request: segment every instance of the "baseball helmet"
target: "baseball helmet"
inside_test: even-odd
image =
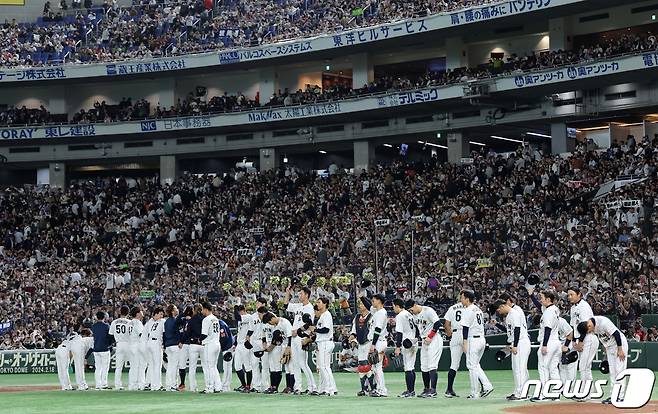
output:
[[[567,352],[562,354],[561,359],[561,364],[563,365],[567,365],[576,362],[578,359],[578,352],[574,351],[570,351],[572,352]]]
[[[601,373],[604,374],[609,374],[610,370],[609,366],[609,362],[606,360],[605,360],[600,363],[600,367],[599,368]]]
[[[254,355],[256,358],[260,358],[264,355],[264,351],[260,350],[262,351],[256,351],[255,350]]]
[[[495,355],[496,361],[500,363],[501,362],[502,362],[507,358],[509,357],[511,353],[509,349],[502,349],[498,351],[497,351]]]
[[[533,273],[528,277],[527,282],[529,285],[534,286],[540,283],[540,280],[538,275],[534,273]]]
[[[412,347],[413,345],[412,341],[408,338],[403,340],[402,344],[405,349],[408,349]]]
[[[249,342],[251,341],[245,341],[244,345],[246,349],[250,349],[249,350],[253,348],[253,345]]]
[[[272,332],[272,343],[278,345],[282,344],[283,342],[283,335],[281,331],[277,329]]]
[[[226,362],[228,362],[232,360],[232,353],[230,352],[225,352],[223,355],[223,360]]]
[[[303,314],[302,317],[302,322],[307,325],[312,325],[312,321],[313,322],[310,314]]]

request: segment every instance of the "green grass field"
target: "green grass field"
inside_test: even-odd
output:
[[[464,399],[469,389],[467,372],[461,370],[457,377],[455,390],[463,398],[447,399],[442,396],[446,383],[446,372],[440,372],[439,385],[440,397],[436,399],[419,399],[407,400],[396,397],[404,388],[404,377],[402,373],[386,373],[386,380],[390,396],[386,398],[355,397],[358,390],[358,380],[356,374],[344,373],[335,374],[340,396],[328,397],[274,395],[251,394],[247,395],[232,392],[212,395],[202,395],[189,392],[177,393],[160,392],[90,391],[82,392],[42,391],[0,393],[0,412],[8,414],[48,413],[55,414],[90,413],[94,414],[119,413],[167,413],[184,414],[226,410],[232,414],[261,412],[278,414],[301,413],[347,412],[362,413],[368,412],[409,413],[441,412],[453,414],[486,414],[501,413],[503,409],[511,406],[532,404],[527,402],[511,403],[504,398],[512,392],[513,384],[511,371],[491,371],[487,373],[495,388],[495,392],[487,398],[474,401]],[[0,387],[17,386],[58,386],[56,374],[0,375]],[[87,381],[92,386],[94,373],[87,373]],[[416,387],[422,389],[422,380],[418,374]],[[658,398],[658,391],[654,390],[653,400]],[[603,375],[597,373],[596,379],[604,379]],[[531,378],[537,378],[536,371],[531,373]],[[111,373],[109,383],[113,385],[113,378]],[[203,375],[198,375],[201,384]],[[124,384],[127,378],[124,373]]]

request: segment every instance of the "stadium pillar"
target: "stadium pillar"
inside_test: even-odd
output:
[[[564,50],[570,50],[569,38],[568,34],[567,19],[563,17],[561,18],[549,19],[549,48],[551,51]]]
[[[453,70],[459,68],[468,66],[468,46],[466,45],[461,37],[451,37],[446,40],[446,69]]]
[[[260,172],[264,172],[277,169],[279,168],[279,160],[278,151],[273,148],[263,148],[259,150],[260,156],[260,162],[259,164]]]
[[[375,162],[375,148],[372,144],[367,141],[355,141],[353,145],[354,147],[354,173],[357,175],[363,171],[367,171]]]
[[[362,53],[351,56],[352,66],[352,77],[353,83],[352,87],[355,89],[359,89],[370,82],[374,81],[374,67],[368,53]]]
[[[552,123],[551,126],[551,151],[553,155],[565,153],[570,151],[568,143],[567,131],[567,127],[565,123]]]
[[[153,109],[158,103],[161,107],[168,108],[176,105],[176,99],[175,94],[176,86],[175,79],[171,78],[172,79],[162,79],[158,81],[159,87],[159,98],[155,105],[151,104]]]
[[[259,101],[261,105],[269,103],[271,97],[278,91],[279,87],[278,73],[274,67],[267,67],[260,70],[259,91]]]
[[[453,132],[448,134],[447,138],[448,152],[448,162],[452,164],[457,164],[461,163],[461,159],[465,157],[469,157],[470,153],[470,145],[467,138],[465,138],[461,132]]]
[[[66,187],[66,165],[63,163],[49,163],[49,186],[52,188],[58,188],[62,189]]]
[[[160,184],[163,186],[169,184],[173,184],[178,177],[178,160],[176,156],[172,155],[165,156],[160,156]]]

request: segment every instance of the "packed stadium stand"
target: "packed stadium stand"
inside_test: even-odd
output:
[[[538,312],[532,309],[525,285],[531,275],[539,276],[541,288],[556,289],[566,312],[566,287],[579,286],[596,314],[615,315],[629,340],[658,341],[658,329],[641,318],[658,307],[658,242],[656,234],[658,131],[656,7],[645,2],[569,0],[449,0],[358,2],[308,0],[85,2],[39,2],[39,15],[5,20],[0,33],[0,349],[51,348],[72,331],[91,324],[98,309],[114,315],[122,304],[192,304],[207,298],[233,327],[233,305],[263,297],[281,314],[287,286],[311,286],[314,297],[328,296],[335,319],[349,325],[358,295],[384,292],[388,309],[395,298],[413,299],[444,314],[462,288],[475,288],[483,311],[505,291],[517,297],[527,311],[528,325],[536,328]],[[487,334],[501,333],[488,311]]]

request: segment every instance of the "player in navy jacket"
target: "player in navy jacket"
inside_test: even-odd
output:
[[[109,389],[108,380],[108,375],[110,363],[110,347],[113,341],[113,337],[109,334],[110,326],[105,320],[106,316],[105,312],[99,311],[96,315],[97,322],[92,325],[92,331],[94,340],[94,344],[93,348],[95,365],[95,385],[97,390],[105,389]]]
[[[220,344],[223,355],[223,370],[222,389],[229,392],[232,378],[233,358],[233,352],[235,344],[235,338],[226,322],[220,319]]]
[[[185,368],[187,361],[187,349],[184,349],[182,341],[181,328],[183,324],[183,318],[175,305],[170,305],[166,308],[167,318],[164,323],[163,341],[168,362],[166,371],[167,387],[168,391],[176,391],[180,390],[180,383],[176,385],[176,372],[180,377],[180,368]]]

